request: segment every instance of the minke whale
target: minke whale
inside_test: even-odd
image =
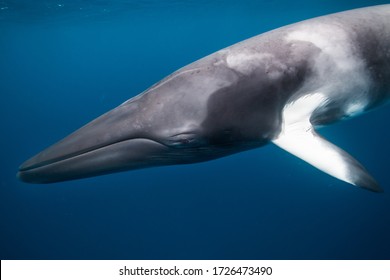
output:
[[[62,140],[26,161],[20,166],[17,176],[20,180],[30,183],[50,183],[154,166],[195,163],[218,158],[272,143],[328,174],[350,184],[378,193],[382,189],[376,181],[359,162],[345,151],[320,136],[317,131],[319,127],[353,117],[387,102],[390,94],[390,4],[352,10],[319,17],[283,27],[254,37],[221,50],[180,69],[140,94],[87,124]]]

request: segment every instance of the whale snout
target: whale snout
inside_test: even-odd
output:
[[[110,173],[159,165],[160,159],[164,158],[164,153],[169,149],[165,146],[149,139],[133,139],[119,142],[117,142],[103,147],[80,153],[72,154],[67,157],[46,160],[44,155],[39,154],[22,164],[19,169],[17,176],[21,181],[29,183],[50,183],[76,179],[106,174]],[[50,149],[56,149],[55,146]]]
[[[49,183],[82,178],[122,171],[142,168],[160,165],[166,159],[169,148],[161,142],[146,134],[139,133],[137,126],[133,125],[135,116],[137,111],[125,106],[120,106],[96,119],[68,136],[62,140],[31,158],[21,165],[16,176],[22,181],[30,183]]]

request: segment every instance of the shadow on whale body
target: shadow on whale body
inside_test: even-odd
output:
[[[356,186],[380,193],[381,188],[361,164],[350,155],[320,136],[315,130],[316,126],[324,125],[360,114],[386,101],[390,93],[390,5],[383,5],[349,11],[317,18],[284,27],[252,38],[217,52],[180,69],[142,93],[91,122],[22,164],[17,175],[22,181],[30,183],[50,183],[83,178],[116,172],[156,166],[193,163],[215,159],[242,151],[259,147],[271,142],[334,177]]]

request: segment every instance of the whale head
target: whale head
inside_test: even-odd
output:
[[[94,120],[57,143],[28,160],[21,165],[17,175],[22,181],[32,183],[49,183],[82,178],[123,171],[156,166],[192,163],[210,160],[260,146],[268,142],[275,127],[277,117],[268,114],[273,110],[268,99],[267,103],[252,92],[259,87],[238,77],[236,73],[221,63],[217,66],[197,65],[177,71],[141,94],[127,101],[121,105]],[[238,91],[242,95],[237,98]]]

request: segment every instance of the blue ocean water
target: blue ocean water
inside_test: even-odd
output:
[[[15,176],[19,165],[25,160],[91,120],[140,92],[180,67],[222,48],[265,31],[304,19],[339,11],[388,2],[372,0],[352,1],[321,0],[227,1],[212,0],[188,1],[130,1],[0,0],[0,112],[1,126],[0,149],[0,259],[390,259],[390,213],[389,132],[387,122],[390,117],[389,107],[383,107],[363,116],[322,129],[321,133],[360,160],[381,184],[386,193],[378,194],[355,188],[328,176],[272,145],[213,161],[198,164],[147,169],[49,185],[30,185],[18,181]]]

